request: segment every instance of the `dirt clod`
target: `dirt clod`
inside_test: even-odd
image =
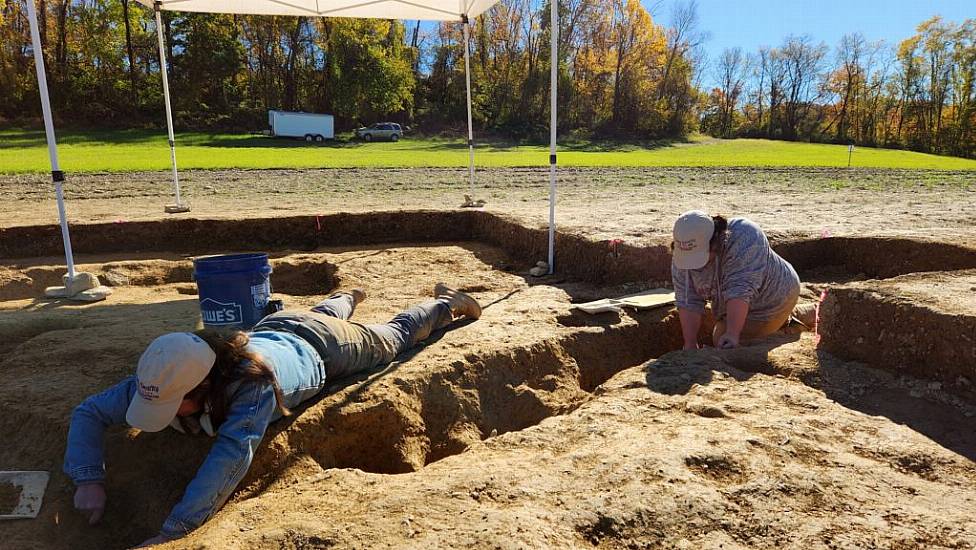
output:
[[[729,457],[720,455],[693,455],[685,458],[685,463],[688,468],[698,474],[716,480],[731,482],[738,482],[742,480],[746,477],[742,470],[741,466],[733,459]]]
[[[688,404],[686,408],[688,411],[706,418],[723,418],[727,417],[727,412],[721,407],[697,402]]]

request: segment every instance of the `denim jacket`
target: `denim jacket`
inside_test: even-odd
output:
[[[194,478],[188,485],[180,502],[173,508],[160,533],[169,539],[180,538],[204,523],[222,506],[247,472],[257,448],[270,422],[280,417],[273,388],[269,384],[248,381],[230,385],[227,390],[229,407],[226,419],[217,429],[213,446]],[[106,473],[104,464],[103,435],[107,426],[124,424],[126,412],[136,391],[136,377],[132,376],[99,394],[90,397],[74,409],[70,424],[64,469],[76,485],[105,481]],[[302,338],[289,333],[262,331],[252,333],[249,350],[256,352],[273,368],[284,395],[286,407],[293,407],[318,393],[325,385],[325,368],[317,352]]]

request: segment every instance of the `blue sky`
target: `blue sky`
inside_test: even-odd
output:
[[[944,19],[957,22],[976,17],[976,0],[698,0],[701,29],[711,33],[704,46],[710,60],[717,59],[724,49],[739,46],[746,53],[754,53],[761,46],[778,47],[788,35],[809,34],[817,44],[822,41],[833,49],[844,34],[859,31],[870,41],[882,39],[894,45],[915,33],[915,28],[922,22],[935,15],[941,15]],[[641,0],[648,9],[654,8],[652,14],[658,24],[669,25],[671,7],[677,0]],[[712,70],[706,70],[702,81],[707,87],[713,80]],[[429,23],[423,27],[429,31],[437,27],[434,23]],[[411,28],[412,21],[406,21],[407,27]]]
[[[976,18],[976,0],[699,0],[699,11],[702,29],[711,32],[711,39],[704,45],[711,60],[717,58],[724,48],[739,46],[746,52],[754,52],[760,45],[778,46],[788,34],[810,34],[816,42],[823,41],[833,47],[845,33],[860,31],[869,41],[884,39],[894,44],[913,34],[916,25],[937,14],[948,20],[959,22],[967,18]],[[653,14],[658,22],[667,24],[672,0],[668,0]]]

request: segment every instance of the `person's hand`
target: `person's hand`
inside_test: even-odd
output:
[[[97,482],[78,486],[74,496],[74,507],[88,518],[89,525],[93,525],[99,522],[104,514],[106,499],[104,484]]]
[[[144,541],[139,545],[132,548],[145,548],[160,544],[162,544],[170,541],[170,539],[160,534],[153,537]]]
[[[718,349],[732,349],[738,347],[739,343],[739,336],[726,332],[720,338],[718,344]]]

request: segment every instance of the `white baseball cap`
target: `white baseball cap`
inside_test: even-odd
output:
[[[703,211],[694,210],[683,213],[676,221],[673,228],[673,264],[680,269],[700,269],[708,263],[710,248],[709,244],[714,231],[714,223],[711,217]]]
[[[207,377],[216,360],[216,354],[204,340],[193,334],[185,332],[175,332],[158,337],[150,344],[139,359],[137,370],[137,392],[130,404],[126,414],[126,420],[129,425],[148,432],[157,432],[165,428],[175,418],[184,397]]]

